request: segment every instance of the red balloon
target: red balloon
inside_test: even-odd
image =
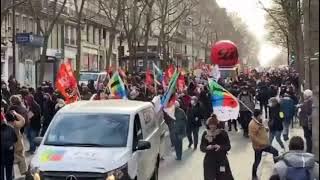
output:
[[[233,67],[239,63],[238,58],[239,58],[237,46],[231,41],[227,40],[223,40],[216,43],[212,46],[211,53],[211,60],[213,64],[218,65],[220,66],[218,67]]]

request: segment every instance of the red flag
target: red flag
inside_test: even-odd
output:
[[[165,72],[163,80],[164,82],[162,83],[166,86],[169,84],[170,80],[175,72],[175,68],[174,65],[171,64]]]
[[[180,74],[177,81],[177,87],[178,91],[182,91],[181,92],[185,89],[186,84],[184,74],[183,76],[181,72]]]
[[[154,85],[153,84],[153,79],[152,74],[149,68],[148,70],[147,68],[146,75],[145,83],[147,87],[150,86]]]
[[[77,81],[73,73],[70,63],[63,63],[65,64],[61,64],[60,68],[57,74],[56,83],[56,89],[65,97],[67,105],[68,104],[78,100],[77,83]]]

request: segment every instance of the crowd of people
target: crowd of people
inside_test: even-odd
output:
[[[232,125],[237,132],[239,122],[244,138],[250,138],[254,151],[254,163],[252,169],[252,179],[257,180],[257,171],[263,152],[268,152],[272,154],[276,163],[274,175],[270,178],[276,178],[283,180],[297,167],[301,168],[302,159],[299,157],[306,157],[307,163],[303,168],[307,169],[310,177],[319,177],[315,169],[316,164],[312,153],[312,90],[305,90],[301,99],[299,98],[300,90],[299,78],[297,73],[290,69],[270,72],[261,72],[253,71],[249,74],[241,74],[236,78],[219,79],[218,83],[226,89],[240,101],[240,111],[238,119],[230,119],[226,124],[218,119],[212,109],[210,92],[204,77],[185,76],[187,88],[177,91],[177,99],[175,103],[175,118],[170,117],[166,112],[162,111],[164,119],[169,128],[171,143],[175,150],[178,161],[182,159],[183,139],[187,136],[189,143],[188,147],[197,150],[198,146],[205,155],[204,164],[204,180],[232,180],[233,178],[227,155],[231,148],[231,144],[225,126],[227,125],[228,131],[232,131]],[[14,163],[17,163],[21,174],[25,174],[27,170],[25,151],[30,154],[34,153],[36,149],[34,138],[38,136],[43,136],[56,112],[65,105],[64,99],[53,87],[51,82],[44,82],[36,89],[29,87],[21,86],[12,76],[8,82],[1,81],[1,146],[2,150],[1,171],[1,177],[5,174],[7,180],[12,180],[12,170]],[[142,76],[138,75],[134,76],[129,76],[125,79],[128,98],[132,100],[151,101],[156,95],[163,96],[165,89],[161,86],[156,87],[146,85]],[[106,84],[95,85],[95,81],[89,81],[87,85],[83,84],[77,86],[81,95],[81,100],[97,100],[108,99],[110,93]],[[304,140],[299,137],[292,137],[287,150],[284,142],[289,141],[290,128],[297,117],[304,131],[304,135],[307,146],[305,154],[304,150]],[[30,146],[28,151],[24,148],[23,135],[27,136]],[[278,150],[271,145],[275,137],[282,149]],[[203,125],[206,129],[199,140],[199,130]],[[256,110],[256,105],[260,106]]]

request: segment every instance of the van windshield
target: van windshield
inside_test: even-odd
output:
[[[97,81],[98,75],[99,74],[92,74],[86,73],[84,74],[80,74],[80,76],[79,80],[82,81],[87,81],[92,80]]]
[[[62,146],[89,147],[126,147],[129,127],[129,115],[109,114],[64,114],[62,115],[58,115],[57,119],[53,122],[49,129],[48,134],[46,138],[44,143],[45,145]]]

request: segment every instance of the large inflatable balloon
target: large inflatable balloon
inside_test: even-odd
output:
[[[218,67],[232,67],[236,66],[239,62],[239,58],[237,46],[231,41],[227,40],[221,40],[223,41],[219,41],[212,46],[211,53],[211,60],[213,64],[218,65],[220,66]]]

